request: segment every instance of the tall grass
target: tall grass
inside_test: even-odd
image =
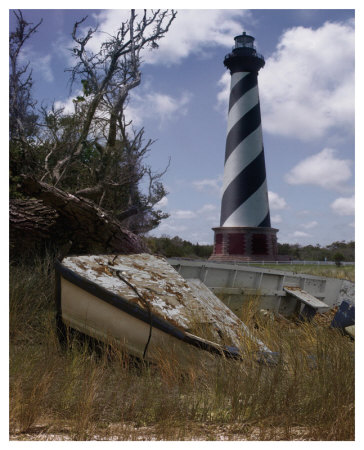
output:
[[[11,266],[10,300],[10,439],[50,439],[95,440],[107,439],[130,440],[145,439],[172,440],[221,439],[288,440],[298,439],[315,440],[354,440],[354,374],[353,341],[318,321],[300,324],[272,320],[259,316],[254,301],[241,311],[242,317],[254,334],[273,350],[280,352],[281,358],[276,366],[265,366],[257,363],[253,352],[248,347],[242,362],[216,356],[212,365],[201,360],[187,359],[185,364],[178,363],[175,355],[162,350],[157,364],[152,365],[136,361],[115,344],[100,346],[97,352],[92,342],[71,334],[66,351],[60,347],[55,335],[53,296],[53,277],[49,261],[42,260],[31,266]]]

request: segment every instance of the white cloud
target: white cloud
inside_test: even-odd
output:
[[[354,39],[354,21],[348,21],[344,23],[326,23],[318,29],[297,27],[286,30],[281,37],[273,54],[266,59],[266,66],[260,71],[259,80],[263,129],[273,134],[294,137],[306,141],[325,136],[331,129],[354,132],[354,60],[355,56]],[[226,113],[229,94],[230,75],[225,72],[218,83],[220,90],[217,98],[219,107]]]
[[[305,159],[300,162],[285,175],[286,182],[292,185],[299,185],[306,184],[319,186],[326,189],[342,191],[346,189],[344,183],[350,179],[351,175],[351,171],[350,167],[352,163],[350,160],[342,160],[335,157],[335,150],[326,148],[320,152]]]
[[[201,218],[209,220],[209,219],[214,218],[215,220],[215,215],[208,215],[208,213],[212,213],[216,211],[217,207],[214,205],[210,204],[206,204],[197,210],[176,210],[172,211],[171,216],[174,220],[178,220],[193,219]]]
[[[194,211],[188,210],[173,210],[171,214],[174,219],[191,219],[196,217],[196,213]]]
[[[168,204],[168,199],[165,195],[159,202],[154,205],[156,209],[165,208]]]
[[[300,210],[302,211],[298,211],[296,214],[299,216],[306,216],[312,213],[310,212],[312,211],[306,210]]]
[[[230,91],[230,82],[231,78],[230,73],[226,70],[218,81],[217,86],[218,84],[219,91],[217,95],[217,109],[221,111],[227,119],[227,114],[228,102]]]
[[[303,231],[296,230],[298,231],[291,232],[284,236],[285,237],[281,236],[280,240],[281,242],[285,242],[292,243],[292,244],[297,243],[303,245],[307,245],[312,239],[312,235]]]
[[[198,191],[204,191],[204,190],[217,192],[220,193],[222,186],[222,178],[221,176],[215,179],[205,179],[193,181],[192,184]]]
[[[187,114],[188,109],[188,105],[191,99],[191,94],[187,92],[182,93],[179,97],[174,97],[158,92],[148,92],[149,88],[146,84],[143,88],[138,90],[138,92],[132,91],[130,95],[130,102],[128,106],[126,112],[128,119],[133,121],[134,125],[138,126],[142,125],[143,121],[148,118],[157,120],[161,124],[168,120],[175,120],[179,117]]]
[[[338,198],[330,205],[333,212],[337,214],[342,216],[347,215],[354,215],[355,213],[355,197],[353,196],[348,198],[342,197]]]
[[[355,56],[354,39],[354,21],[349,21],[345,23],[331,23],[327,22],[321,27],[315,30],[310,28],[298,27],[287,30],[282,36],[275,52],[266,62],[266,66],[262,71],[259,79],[261,96],[261,102],[264,119],[264,129],[274,134],[299,137],[303,140],[314,140],[325,135],[330,129],[341,127],[352,132],[354,125],[354,60]]]
[[[305,224],[302,224],[302,227],[306,229],[311,229],[317,226],[318,224],[318,222],[316,221],[311,221]]]
[[[160,46],[157,52],[150,52],[146,57],[146,61],[150,63],[163,63],[168,65],[178,63],[183,59],[192,54],[200,54],[204,55],[208,49],[217,45],[222,45],[227,47],[231,47],[231,36],[241,33],[242,25],[241,20],[248,15],[248,11],[238,10],[225,10],[221,9],[201,10],[186,10],[178,10],[177,16],[168,33],[159,43]]]
[[[158,227],[157,229],[153,230],[153,235],[157,230],[157,234],[160,235],[166,233],[178,233],[183,232],[187,230],[187,227],[183,225],[175,225],[172,220],[172,222],[168,222],[168,218],[162,221],[162,222]]]
[[[181,99],[176,99],[168,95],[159,93],[153,93],[148,96],[147,101],[154,105],[154,107],[157,112],[163,119],[167,116],[173,115],[178,111],[183,114],[187,114],[187,110],[185,107],[188,103],[190,99],[190,94],[186,93],[182,94]]]
[[[52,58],[52,54],[41,55],[34,50],[30,47],[26,47],[21,51],[19,58],[19,62],[24,65],[30,62],[30,67],[33,71],[35,73],[46,81],[50,83],[54,81],[54,77],[51,65]]]
[[[54,104],[56,108],[63,108],[64,110],[64,114],[73,114],[75,111],[75,105],[73,101],[77,96],[80,96],[84,94],[81,92],[83,91],[79,90],[66,99],[57,101]]]
[[[48,54],[41,57],[39,57],[34,61],[33,59],[33,65],[37,67],[36,71],[39,71],[42,75],[45,81],[49,82],[53,82],[54,81],[54,77],[53,72],[51,66],[51,62],[52,56]]]
[[[199,214],[203,214],[214,211],[216,210],[216,206],[212,204],[205,204],[196,212]]]
[[[276,214],[271,216],[271,220],[273,224],[278,224],[282,222],[282,217],[278,214]]]
[[[271,209],[274,210],[281,210],[286,208],[287,206],[287,204],[284,198],[279,196],[277,193],[270,191],[268,191],[269,204]]]
[[[293,233],[293,237],[307,237],[311,236],[311,235],[305,232],[301,231],[296,231]]]

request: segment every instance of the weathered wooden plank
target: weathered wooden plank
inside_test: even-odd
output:
[[[287,286],[283,287],[283,289],[286,293],[293,296],[299,300],[303,303],[315,309],[320,308],[326,308],[329,306],[328,305],[307,292],[302,289],[298,287],[288,287]]]

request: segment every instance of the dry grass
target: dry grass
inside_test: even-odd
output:
[[[53,282],[48,261],[40,261],[32,267],[11,267],[10,297],[10,440],[354,440],[354,343],[340,332],[329,328],[330,318],[320,317],[311,323],[299,324],[262,317],[257,312],[253,301],[242,310],[242,317],[256,336],[282,355],[280,362],[272,367],[257,364],[253,353],[247,350],[244,360],[240,362],[217,357],[211,367],[191,359],[183,366],[177,364],[172,354],[162,354],[157,365],[153,366],[135,361],[116,345],[95,347],[92,342],[71,334],[67,350],[61,349],[54,333]]]
[[[318,276],[328,277],[333,278],[346,279],[355,282],[355,265],[347,266],[326,265],[304,264],[278,264],[280,265],[272,264],[266,264],[262,265],[258,264],[255,266],[271,269],[284,271],[288,271],[296,273],[303,273]]]

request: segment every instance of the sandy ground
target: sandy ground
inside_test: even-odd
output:
[[[88,430],[87,436],[83,437],[79,433],[77,436],[73,435],[73,431],[66,426],[61,426],[53,427],[42,425],[35,426],[25,432],[16,431],[12,431],[9,436],[9,441],[75,441],[80,440],[103,441],[220,441],[252,441],[281,440],[300,441],[307,440],[308,429],[301,427],[296,427],[286,430],[275,427],[265,427],[261,428],[253,426],[246,426],[241,424],[231,425],[197,424],[192,424],[181,429],[171,429],[170,432],[162,431],[156,426],[137,426],[130,424],[111,424],[99,431]]]

